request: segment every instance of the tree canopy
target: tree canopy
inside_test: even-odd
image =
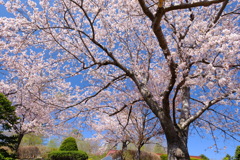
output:
[[[239,5],[238,0],[173,0],[169,1],[161,0],[129,0],[126,4],[126,0],[93,0],[89,1],[77,0],[57,0],[53,1],[43,0],[37,2],[30,0],[26,1],[15,0],[11,1],[1,1],[9,12],[13,14],[13,18],[0,17],[1,38],[0,49],[3,54],[0,58],[2,67],[14,75],[9,81],[1,81],[3,90],[11,91],[9,82],[16,81],[19,87],[24,85],[27,97],[24,102],[31,102],[41,108],[49,109],[59,120],[66,121],[74,117],[83,120],[85,124],[92,124],[98,117],[115,116],[121,112],[126,112],[128,117],[135,111],[134,106],[139,103],[143,103],[158,120],[158,126],[162,128],[168,147],[168,159],[190,159],[187,146],[190,127],[197,131],[203,131],[211,134],[216,144],[218,138],[213,134],[217,131],[226,137],[239,141],[238,135],[240,131],[238,113],[240,89],[239,74],[240,59],[239,54]],[[74,78],[78,80],[77,86],[72,86],[64,80]],[[19,69],[12,64],[19,61],[23,68]],[[21,104],[23,110],[27,106]],[[80,120],[78,125],[84,124]],[[36,109],[35,106],[28,109]],[[28,88],[33,86],[33,90]],[[33,126],[37,124],[33,122]]]

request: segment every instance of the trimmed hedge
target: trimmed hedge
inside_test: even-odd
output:
[[[71,137],[69,137],[65,139],[62,143],[59,149],[61,151],[78,151],[77,143],[76,142],[75,138]]]
[[[50,153],[49,154],[48,156],[50,160],[87,160],[88,158],[88,156],[86,152],[82,151],[54,151]]]

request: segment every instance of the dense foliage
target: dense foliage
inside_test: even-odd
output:
[[[15,112],[15,108],[11,103],[6,97],[6,96],[1,93],[0,94],[0,129],[1,127],[0,134],[0,154],[6,158],[7,157],[12,156],[3,148],[1,147],[7,147],[11,149],[14,149],[17,142],[17,136],[15,135],[11,135],[10,131],[11,132],[14,125],[18,123],[18,117],[17,117]]]
[[[167,160],[168,158],[167,159],[167,154],[164,154],[160,156],[161,160]]]
[[[228,154],[221,160],[232,160],[232,157]]]
[[[240,160],[240,146],[237,146],[235,153],[235,158],[234,156],[235,160]]]
[[[7,157],[3,156],[0,152],[0,160],[14,160],[16,159],[9,157]]]
[[[29,133],[31,134],[25,134],[24,137],[23,137],[20,145],[23,146],[21,145],[27,146],[31,146],[38,145],[42,144],[43,140],[41,136],[33,134],[34,133]]]
[[[87,160],[88,158],[88,156],[86,152],[80,151],[54,151],[49,154],[49,158],[52,160]]]
[[[62,143],[59,149],[61,151],[78,151],[77,143],[76,142],[75,138],[71,137],[69,137],[65,139]]]

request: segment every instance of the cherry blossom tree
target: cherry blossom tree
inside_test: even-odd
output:
[[[73,99],[77,102],[65,108],[70,110],[73,115],[92,120],[100,113],[107,113],[111,114],[118,113],[126,109],[139,100],[144,101],[159,120],[167,141],[169,160],[178,159],[189,159],[187,144],[190,127],[205,130],[213,135],[215,130],[219,130],[224,135],[239,141],[236,136],[239,132],[238,106],[240,89],[239,82],[239,29],[237,25],[239,21],[239,4],[237,0],[187,0],[183,1],[175,0],[168,1],[160,0],[131,0],[127,1],[123,0],[59,0],[55,1],[41,0],[37,3],[32,1],[11,0],[13,1],[0,2],[5,5],[7,10],[13,14],[14,18],[0,18],[1,36],[0,46],[2,53],[6,53],[10,56],[28,52],[32,48],[45,49],[44,61],[50,61],[53,57],[58,63],[57,68],[61,68],[60,72],[79,78],[79,87],[75,90],[81,95]]]
[[[122,152],[126,152],[128,144],[132,143],[136,146],[138,153],[137,151],[136,159],[140,159],[140,149],[154,138],[160,140],[163,132],[159,124],[159,120],[153,115],[151,111],[147,106],[140,103],[138,103],[125,110],[117,114],[113,114],[109,116],[108,114],[104,113],[97,116],[94,123],[89,124],[93,129],[93,130],[97,132],[95,139],[102,140],[109,144],[113,144],[115,146],[122,143]]]
[[[70,100],[66,93],[71,89],[70,84],[60,79],[56,78],[57,74],[50,74],[51,67],[55,67],[54,65],[44,61],[42,54],[33,52],[30,53],[12,56],[10,55],[1,55],[0,59],[1,59],[2,70],[4,71],[3,78],[0,82],[0,92],[8,96],[12,100],[14,105],[16,108],[16,112],[19,117],[19,123],[13,126],[14,131],[18,136],[18,142],[16,148],[17,151],[24,135],[28,134],[33,132],[37,134],[47,134],[56,133],[62,129],[56,126],[56,122],[54,118],[54,113],[56,108],[68,106],[70,104]],[[60,95],[65,95],[64,97]]]
[[[156,117],[152,115],[152,113],[146,106],[142,105],[143,106],[137,106],[137,107],[134,111],[135,113],[131,114],[129,118],[132,126],[130,131],[132,139],[132,143],[135,144],[135,145],[137,149],[136,160],[140,160],[140,157],[141,149],[144,145],[149,143],[154,137],[156,141],[158,138],[158,141],[161,140],[161,135],[162,137],[163,132],[160,126],[159,125],[159,121]]]

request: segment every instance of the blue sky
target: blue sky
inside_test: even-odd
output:
[[[239,145],[240,145],[240,143],[230,139],[231,140],[224,140],[223,138],[219,138],[217,142],[218,144],[219,150],[220,148],[219,152],[216,152],[216,148],[209,149],[211,148],[208,148],[214,144],[214,142],[210,135],[205,135],[207,136],[203,139],[201,138],[197,135],[191,135],[189,138],[189,142],[188,146],[190,155],[197,156],[201,154],[203,154],[210,158],[212,160],[221,160],[228,154],[232,156],[234,155],[236,147]],[[5,8],[1,5],[0,6],[0,17],[5,17],[3,16],[10,17],[12,16],[10,14],[6,12]],[[84,132],[83,133],[84,137],[87,138],[91,137],[92,133],[93,132],[86,131]],[[224,148],[225,145],[226,147],[226,149],[222,149]]]
[[[209,149],[211,148],[208,148],[214,144],[214,142],[211,136],[209,135],[208,135],[203,139],[198,136],[199,135],[194,135],[189,137],[189,142],[188,146],[190,155],[199,156],[197,155],[203,154],[205,155],[212,160],[221,160],[228,154],[232,156],[235,154],[235,150],[238,145],[240,145],[240,143],[236,141],[230,139],[228,140],[224,140],[223,138],[219,138],[217,142],[219,148],[219,152],[216,152],[216,148]],[[226,146],[226,149],[223,148]]]

